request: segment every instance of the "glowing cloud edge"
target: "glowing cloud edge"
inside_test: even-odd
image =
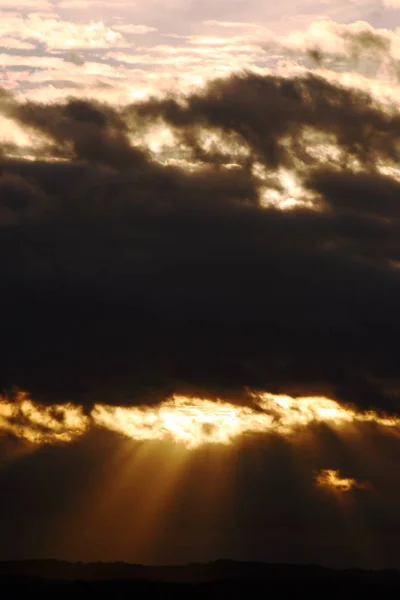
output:
[[[386,428],[399,428],[400,417],[381,416],[374,411],[360,412],[353,407],[345,406],[334,400],[323,397],[294,397],[254,391],[251,395],[253,406],[242,406],[223,401],[197,397],[175,396],[155,406],[116,406],[96,404],[87,416],[82,406],[70,404],[61,404],[48,406],[33,402],[26,392],[17,392],[12,398],[4,397],[0,398],[0,433],[12,435],[34,444],[70,443],[95,427],[106,429],[136,441],[155,440],[169,440],[189,448],[195,448],[205,444],[228,444],[244,434],[275,434],[288,437],[314,423],[320,423],[339,428],[350,424],[371,422]]]

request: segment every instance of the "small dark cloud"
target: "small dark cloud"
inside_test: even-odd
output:
[[[313,63],[317,65],[317,66],[321,66],[323,62],[324,58],[324,54],[322,50],[320,48],[316,47],[306,51],[307,56],[313,61]]]
[[[66,62],[69,62],[77,66],[83,66],[86,62],[84,58],[78,53],[74,51],[71,51],[67,53],[63,57]]]

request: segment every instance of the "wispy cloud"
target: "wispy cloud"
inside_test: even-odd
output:
[[[102,48],[112,46],[124,45],[124,40],[122,34],[100,21],[96,21],[88,23],[75,23],[52,18],[46,18],[33,14],[25,18],[19,15],[3,18],[0,22],[0,35],[29,41],[33,40],[42,43],[50,49],[91,48]]]

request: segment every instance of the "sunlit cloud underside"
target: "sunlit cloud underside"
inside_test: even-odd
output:
[[[253,406],[240,406],[224,401],[215,401],[204,398],[176,396],[155,406],[121,407],[97,404],[87,415],[82,407],[70,404],[46,406],[35,403],[23,392],[18,392],[13,399],[3,397],[0,403],[0,431],[37,445],[72,442],[93,428],[101,428],[109,430],[136,441],[157,440],[168,440],[188,448],[196,448],[205,444],[230,444],[238,437],[248,434],[275,434],[288,437],[313,424],[318,423],[338,428],[351,424],[371,422],[385,428],[399,428],[400,418],[378,415],[375,411],[361,412],[324,397],[294,397],[257,392],[252,394]]]
[[[353,478],[345,477],[341,476],[338,470],[330,469],[323,469],[316,474],[315,481],[317,486],[328,489],[335,492],[345,493],[355,489],[364,490],[368,490],[371,486],[366,482],[359,482]]]

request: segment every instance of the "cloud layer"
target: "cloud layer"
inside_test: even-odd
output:
[[[18,392],[9,397],[0,397],[0,433],[37,445],[69,443],[88,433],[91,428],[99,427],[119,434],[135,442],[158,440],[166,440],[190,449],[206,445],[228,445],[247,435],[276,435],[290,439],[309,427],[324,425],[340,432],[348,426],[372,423],[377,427],[397,430],[400,424],[400,418],[382,417],[372,411],[359,412],[349,405],[343,406],[327,398],[319,397],[293,397],[263,393],[251,393],[253,407],[239,406],[216,399],[174,396],[154,406],[119,407],[96,404],[90,412],[79,405],[65,404],[48,406],[32,402],[26,393]]]
[[[256,1],[226,5],[225,1],[201,3],[167,2],[160,0],[145,3],[74,1],[32,3],[28,0],[15,7],[11,1],[0,3],[0,65],[2,69],[2,85],[24,96],[49,101],[79,88],[82,94],[125,102],[137,94],[174,89],[191,89],[210,79],[242,69],[261,70],[319,68],[342,72],[348,70],[381,79],[390,78],[390,85],[398,76],[397,59],[399,14],[396,9],[379,6],[372,2],[322,2],[304,0],[296,4],[285,2],[278,8]]]
[[[241,397],[245,388],[328,394],[367,407],[398,411],[398,361],[395,349],[400,326],[397,309],[400,295],[397,199],[399,184],[396,169],[400,123],[397,113],[378,105],[368,94],[347,89],[313,76],[292,79],[250,74],[217,81],[189,97],[146,101],[123,108],[77,99],[53,105],[17,101],[5,92],[2,99],[2,114],[31,132],[34,144],[29,151],[43,158],[34,162],[4,157],[0,181],[2,242],[1,278],[4,283],[0,386],[8,389],[16,385],[50,401],[68,399],[96,403],[99,394],[112,403],[157,401],[171,394],[190,390]],[[156,125],[173,138],[172,156],[179,149],[181,161],[154,156],[145,136]]]
[[[166,563],[228,558],[317,563],[345,566],[399,566],[399,371],[400,232],[399,105],[400,13],[394,2],[283,0],[279,3],[169,0],[123,1],[64,0],[9,2],[0,0],[0,276],[2,284],[0,332],[0,502],[1,558],[50,557]]]

